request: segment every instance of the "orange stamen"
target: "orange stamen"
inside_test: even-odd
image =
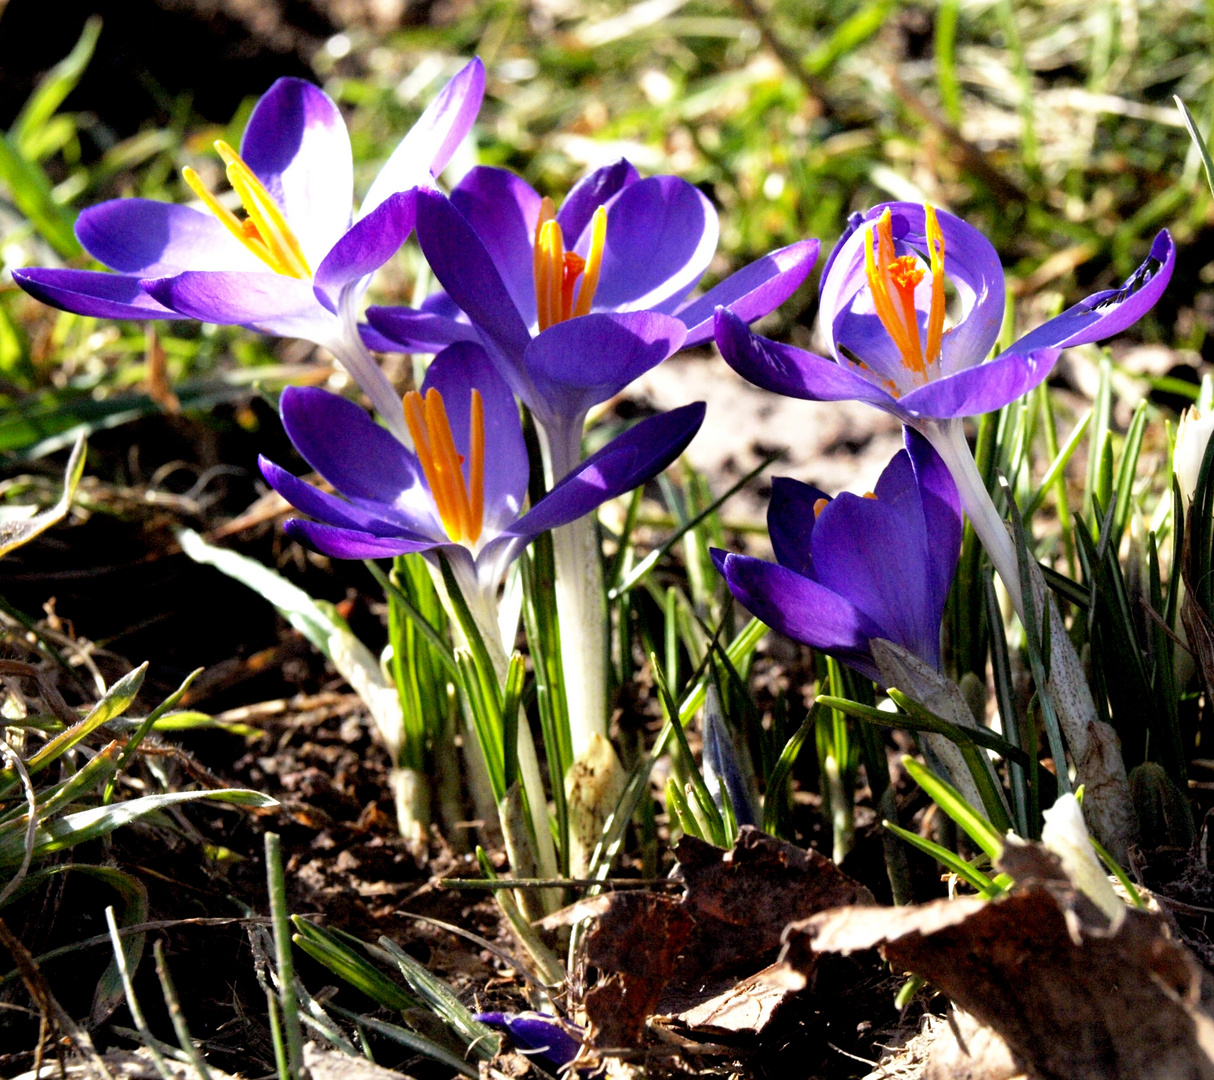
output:
[[[549,290],[547,275],[551,264],[545,255],[544,242],[544,229],[548,222],[552,221],[555,215],[554,202],[546,196],[542,201],[534,239],[533,268],[537,307],[537,318],[540,329],[546,329],[551,323],[547,305]]]
[[[537,310],[537,325],[541,332],[556,323],[587,314],[592,306],[600,275],[606,236],[606,209],[599,207],[592,218],[590,246],[586,258],[565,250],[562,230],[554,215],[554,207],[551,199],[545,198],[542,202],[534,240],[533,263]]]
[[[431,388],[424,398],[417,392],[406,393],[403,402],[404,416],[414,442],[415,451],[424,473],[445,531],[453,541],[475,544],[479,540],[483,527],[484,493],[484,421],[483,402],[478,390],[472,389],[469,476],[467,482],[461,469],[464,459],[456,449],[442,397],[437,389]]]
[[[813,509],[815,520],[820,516],[823,511],[829,504],[830,500],[826,498],[819,498],[814,502]]]
[[[273,198],[259,179],[227,143],[220,140],[215,143],[216,150],[225,163],[229,182],[240,198],[248,218],[241,220],[220,204],[213,194],[206,189],[197,173],[191,168],[183,168],[183,179],[211,212],[245,248],[276,272],[285,276],[303,279],[312,278],[312,273],[301,245]]]
[[[915,286],[922,280],[923,272],[917,265],[913,256],[897,256],[892,233],[892,216],[888,208],[878,221],[876,228],[878,252],[874,258],[871,228],[866,246],[866,275],[868,279],[876,313],[902,355],[903,366],[916,375],[925,375],[925,364],[919,334],[914,297]],[[898,306],[890,294],[891,287],[897,295]]]
[[[866,499],[877,500],[877,495],[871,491],[867,491],[862,497]]]

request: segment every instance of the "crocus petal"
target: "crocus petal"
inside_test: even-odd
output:
[[[626,187],[637,182],[640,178],[635,168],[626,159],[622,159],[593,171],[577,182],[567,195],[556,216],[568,244],[575,245],[591,221],[594,212]]]
[[[475,1019],[484,1024],[507,1031],[514,1042],[529,1058],[535,1057],[558,1069],[577,1057],[582,1042],[570,1031],[581,1032],[575,1026],[566,1024],[554,1017],[536,1013],[509,1014],[499,1012],[475,1013]]]
[[[848,367],[822,357],[753,334],[743,320],[724,307],[716,311],[715,326],[716,341],[723,357],[741,376],[759,387],[781,395],[809,400],[860,400],[896,415],[903,415],[899,403],[888,393]]]
[[[679,319],[645,311],[614,314],[592,314],[558,323],[536,336],[527,347],[524,361],[529,379],[538,397],[527,402],[545,422],[581,417],[594,405],[609,399],[635,379],[677,351],[682,344],[686,331]]]
[[[433,99],[381,169],[362,204],[359,214],[366,216],[392,194],[422,184],[429,184],[446,166],[457,148],[471,129],[482,103],[485,83],[484,67],[480,59],[474,57]]]
[[[525,180],[506,169],[478,166],[470,171],[451,192],[450,201],[481,239],[524,322],[530,327],[536,322],[533,252],[541,198]]]
[[[338,321],[317,301],[311,282],[268,272],[186,272],[167,278],[143,279],[143,289],[165,306],[201,321],[219,324],[240,325],[271,334],[299,337],[325,345],[337,331]]]
[[[803,283],[817,259],[819,248],[818,240],[805,240],[775,251],[737,271],[702,296],[684,305],[674,314],[689,327],[684,349],[711,340],[714,332],[714,313],[717,306],[724,306],[748,324],[764,316],[785,302]]]
[[[990,242],[976,229],[946,211],[937,211],[937,218],[945,243],[945,273],[957,292],[961,308],[961,319],[945,336],[942,348],[942,369],[946,374],[980,362],[988,355],[1001,327],[1005,299],[1004,276],[998,256]],[[842,319],[859,294],[868,290],[864,251],[869,241],[869,229],[888,208],[892,217],[892,231],[900,251],[926,255],[925,210],[920,204],[897,202],[874,206],[852,230],[849,236],[833,252],[821,285],[821,320],[830,353],[840,355],[840,346],[850,349],[861,361],[870,361],[864,349],[872,335],[852,338],[856,325]]]
[[[346,286],[369,279],[370,275],[391,258],[412,232],[416,218],[416,195],[412,189],[391,196],[377,207],[374,212],[361,218],[334,245],[315,272],[314,279],[317,299],[330,311],[336,312],[341,293]]]
[[[1058,349],[1043,348],[1026,355],[1006,354],[987,363],[964,369],[916,389],[899,400],[900,415],[916,420],[947,419],[977,415],[998,409],[1033,389],[1049,375],[1059,355]]]
[[[963,518],[959,492],[947,465],[927,440],[912,428],[905,428],[904,438],[914,472],[921,505],[928,543],[930,585],[933,601],[938,602],[942,611],[955,573],[962,540]]]
[[[1175,245],[1166,229],[1155,237],[1150,254],[1119,289],[1102,291],[1092,295],[1018,340],[1002,355],[1015,354],[1024,355],[1035,349],[1053,348],[1060,349],[1106,339],[1125,330],[1155,305],[1169,282],[1175,265]]]
[[[660,309],[673,309],[698,282],[716,250],[719,231],[718,215],[709,200],[694,186],[675,176],[659,176],[641,180],[624,188],[608,205],[607,228],[601,273],[593,305],[594,311]],[[585,257],[590,235],[585,230],[576,250]]]
[[[847,599],[785,567],[754,558],[713,550],[713,558],[736,599],[762,622],[788,637],[830,654],[869,679],[877,680],[879,676],[869,648],[869,640],[881,635],[881,630],[870,618]]]
[[[353,167],[349,136],[341,115],[333,101],[318,87],[297,78],[279,78],[261,98],[250,117],[241,143],[241,156],[266,187],[299,240],[310,266],[315,269],[350,225],[353,196]]]
[[[163,305],[143,290],[137,277],[120,274],[80,270],[45,268],[14,269],[12,278],[29,294],[51,306],[86,316],[115,319],[179,319],[187,317]]]
[[[387,514],[382,514],[347,501],[314,487],[278,466],[263,456],[259,456],[258,464],[262,474],[271,487],[294,507],[325,524],[367,533],[379,537],[395,537],[422,543],[433,542],[431,537],[413,532],[396,520],[388,520],[394,516],[386,506]]]
[[[699,429],[705,414],[704,403],[694,403],[641,421],[580,464],[565,477],[504,535],[528,541],[541,533],[578,519],[605,502],[631,491],[663,470],[681,454]]]
[[[470,414],[472,389],[479,391],[483,404],[484,434],[484,530],[489,534],[500,532],[518,518],[527,490],[529,474],[529,462],[517,404],[508,386],[499,374],[482,345],[471,343],[458,343],[441,352],[429,366],[421,391],[423,395],[432,387],[441,393],[457,451],[463,456],[465,479],[470,480]]]
[[[375,423],[363,409],[338,395],[317,388],[287,387],[280,398],[280,412],[287,435],[304,460],[340,493],[373,513],[386,514],[393,511],[411,532],[436,536],[445,535],[423,481],[416,458],[392,434]]]
[[[844,492],[831,501],[817,518],[812,537],[813,562],[819,584],[847,599],[881,628],[877,635],[900,644],[934,666],[939,667],[939,631],[942,609],[934,607],[928,587],[928,541],[920,513],[918,528],[909,527],[905,508],[887,504],[884,500],[864,498]],[[908,465],[906,472],[913,487],[913,476]]]
[[[300,519],[288,519],[284,524],[284,530],[288,536],[301,542],[330,557],[344,559],[376,559],[427,551],[442,546],[434,541],[416,541],[400,537],[379,537],[363,532]]]
[[[76,235],[87,251],[101,262],[119,272],[144,277],[162,277],[184,270],[264,270],[264,264],[253,255],[212,215],[186,206],[139,198],[109,200],[82,211],[75,225]]]
[[[815,579],[811,546],[811,537],[816,518],[815,507],[819,500],[829,501],[829,496],[819,489],[791,478],[775,477],[772,482],[772,488],[767,517],[768,529],[774,553],[779,564],[811,579]]]
[[[455,304],[464,311],[505,359],[509,370],[500,371],[516,393],[523,397],[524,384],[521,361],[531,337],[490,254],[471,226],[448,199],[439,192],[420,190],[417,204],[417,234],[424,253],[435,275]]]
[[[359,335],[365,347],[370,350],[376,352],[393,353],[414,351],[406,347],[402,347],[402,344],[388,337],[373,326],[362,322],[358,327]],[[415,351],[423,351],[419,349]]]
[[[422,352],[436,353],[456,342],[480,342],[480,335],[470,323],[402,306],[372,306],[367,309],[366,316],[380,343],[372,346],[365,331],[363,336],[369,347],[381,351]]]

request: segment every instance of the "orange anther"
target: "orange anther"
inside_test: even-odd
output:
[[[830,500],[826,498],[819,498],[814,502],[813,509],[815,519],[820,516],[823,511],[829,504]]]

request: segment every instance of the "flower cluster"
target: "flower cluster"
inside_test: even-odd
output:
[[[879,681],[874,642],[886,641],[941,672],[940,626],[968,517],[1019,610],[1025,603],[1016,552],[965,441],[962,419],[1001,408],[1042,384],[1065,349],[1119,334],[1153,307],[1167,285],[1177,257],[1169,234],[1158,234],[1144,263],[1119,287],[1097,293],[995,352],[1004,320],[1006,283],[996,250],[980,232],[945,210],[894,201],[851,216],[820,277],[821,356],[759,336],[749,328],[803,285],[819,254],[818,240],[807,239],[772,252],[697,295],[719,241],[718,215],[702,191],[675,175],[643,177],[625,160],[592,171],[557,205],[506,168],[473,167],[446,193],[436,182],[477,117],[484,91],[484,67],[474,59],[443,88],[389,158],[355,214],[350,141],[338,108],[319,88],[283,78],[257,103],[238,150],[215,143],[241,214],[188,167],[183,174],[197,207],[123,198],[84,211],[76,228],[83,247],[110,271],[44,267],[13,272],[21,287],[52,305],[93,317],[196,320],[308,339],[331,350],[366,394],[377,415],[328,391],[291,387],[281,396],[281,418],[292,443],[328,487],[314,486],[263,458],[263,476],[306,517],[287,522],[289,534],[332,557],[373,559],[415,553],[450,566],[482,629],[498,638],[496,600],[511,563],[537,536],[552,532],[561,646],[575,756],[602,754],[607,732],[607,617],[594,509],[646,482],[682,453],[704,420],[704,405],[690,404],[637,424],[583,461],[582,440],[588,414],[673,353],[714,340],[733,370],[765,390],[810,401],[859,400],[897,417],[906,427],[906,447],[888,465],[872,493],[834,497],[790,478],[775,480],[768,521],[776,563],[715,551],[716,564],[733,594],[764,622]],[[413,235],[440,286],[417,307],[362,305],[374,273]],[[370,350],[434,354],[421,387],[401,398]],[[1060,696],[1061,721],[1083,779],[1081,746],[1096,727],[1087,689]],[[1177,473],[1188,495],[1210,425],[1194,419],[1179,440]],[[1083,677],[1064,627],[1052,637],[1051,680]],[[535,421],[542,461],[530,461],[519,406]],[[544,832],[542,786],[533,787],[538,838]],[[1093,780],[1089,807],[1110,791]]]

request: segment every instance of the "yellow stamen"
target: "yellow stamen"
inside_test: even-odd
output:
[[[565,250],[562,228],[554,217],[554,204],[546,197],[542,202],[534,240],[533,267],[536,296],[538,329],[542,331],[557,323],[589,313],[599,281],[606,235],[606,209],[599,207],[592,218],[590,246],[586,258]]]
[[[584,273],[574,312],[574,316],[583,316],[590,312],[600,275],[607,228],[607,213],[605,208],[601,206],[595,211],[591,225],[591,240],[586,260]]]
[[[477,543],[483,528],[484,492],[484,414],[482,397],[476,389],[472,390],[470,425],[470,468],[467,482],[461,469],[464,459],[456,449],[442,397],[437,389],[431,388],[424,398],[417,392],[406,393],[403,402],[404,416],[414,441],[415,451],[424,473],[445,531],[454,542]]]
[[[225,164],[229,183],[237,192],[248,215],[267,246],[290,277],[311,278],[311,272],[301,246],[276,203],[261,181],[227,143],[219,139],[214,146]]]
[[[829,504],[830,500],[826,498],[820,498],[815,501],[813,508],[815,521]]]
[[[945,277],[944,264],[945,242],[933,207],[925,205],[926,226],[925,230],[930,256],[930,268],[932,276],[932,294],[927,329],[926,359],[928,363],[935,363],[939,358],[942,344],[945,309]]]
[[[866,499],[877,500],[877,495],[871,491],[867,491],[862,497]]]
[[[238,195],[248,217],[242,221],[220,204],[213,194],[206,189],[197,173],[189,167],[182,169],[185,182],[222,224],[253,254],[277,273],[294,278],[307,279],[313,276],[301,245],[271,195],[252,171],[226,142],[219,140],[214,144],[225,165],[229,182]]]

